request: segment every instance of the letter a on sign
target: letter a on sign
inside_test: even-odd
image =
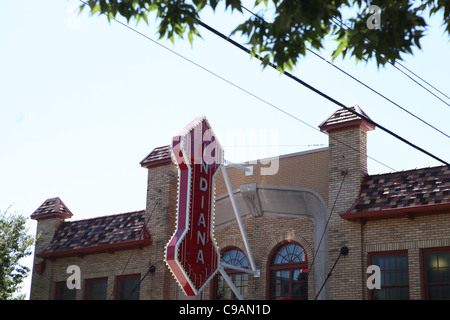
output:
[[[200,117],[195,119],[173,137],[172,146],[172,156],[178,168],[179,181],[178,188],[178,205],[176,230],[166,247],[165,260],[174,275],[180,286],[188,296],[197,295],[212,278],[219,269],[220,255],[218,248],[213,236],[214,200],[215,176],[223,163],[223,150],[205,117]]]

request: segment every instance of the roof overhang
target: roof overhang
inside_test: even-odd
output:
[[[123,242],[120,243],[103,245],[73,249],[57,251],[49,252],[44,252],[36,255],[37,257],[42,258],[47,258],[53,260],[58,258],[75,257],[83,257],[87,255],[97,254],[104,253],[114,253],[118,251],[138,249],[143,249],[143,248],[152,244],[151,238],[139,240]]]
[[[443,204],[425,205],[409,207],[394,208],[381,210],[360,212],[352,213],[348,213],[340,214],[340,217],[345,220],[362,223],[363,224],[369,221],[390,219],[403,218],[413,219],[418,216],[423,216],[443,214],[450,214],[450,203],[445,203]]]

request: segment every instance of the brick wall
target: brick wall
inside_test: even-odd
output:
[[[147,272],[149,266],[149,262],[152,263],[150,257],[150,247],[146,247],[142,249],[120,251],[113,253],[106,253],[89,255],[82,257],[77,257],[59,258],[53,261],[48,261],[47,269],[50,275],[50,284],[47,296],[42,298],[52,300],[55,296],[55,283],[60,282],[66,282],[71,273],[67,273],[67,268],[71,265],[75,265],[80,268],[81,284],[81,289],[77,290],[76,299],[80,300],[84,299],[86,280],[101,278],[107,278],[107,300],[115,299],[115,285],[116,277],[134,274],[140,274],[142,278]],[[142,282],[140,288],[140,299],[156,299],[154,284],[157,280],[156,272],[153,274],[149,274]]]
[[[420,216],[413,219],[403,218],[367,222],[363,227],[363,270],[367,269],[369,253],[380,252],[403,250],[407,250],[408,260],[408,265],[409,287],[410,299],[422,299],[422,280],[423,273],[420,258],[421,249],[431,248],[450,247],[450,219],[448,214],[440,215]],[[369,295],[367,288],[364,292],[364,299],[367,299]]]
[[[243,220],[243,223],[256,266],[260,271],[260,277],[249,276],[248,299],[268,299],[268,280],[270,269],[270,259],[273,249],[285,241],[294,241],[298,243],[305,249],[308,259],[312,259],[314,245],[313,222],[308,219],[302,218],[294,218],[265,215],[261,217],[253,217]],[[233,224],[225,227],[216,229],[216,237],[220,251],[229,247],[238,247],[242,252],[247,253],[237,224]],[[309,276],[308,295],[309,299],[314,298],[314,291],[313,287],[314,275]],[[211,284],[205,289],[204,296],[205,299],[211,299]]]
[[[363,288],[361,234],[361,225],[341,219],[339,215],[345,212],[354,202],[359,193],[361,182],[367,170],[366,145],[366,131],[359,127],[355,127],[330,133],[329,162],[329,194],[328,207],[331,213],[329,228],[329,246],[330,250],[329,259],[330,268],[335,263],[341,247],[345,246],[349,248],[349,254],[341,258],[329,280],[330,299],[363,299]]]
[[[272,165],[267,161],[263,163],[259,160],[256,164],[252,163],[246,163],[241,165],[248,166],[254,166],[253,176],[246,176],[243,170],[228,166],[227,173],[233,190],[238,189],[240,185],[247,184],[255,182],[262,185],[272,185],[283,186],[304,187],[314,190],[319,193],[327,204],[328,199],[328,148],[321,149],[281,156],[277,159],[271,161],[279,161],[277,174],[273,175],[264,175],[264,169],[268,168]],[[216,196],[219,196],[227,192],[223,179],[222,174],[218,173],[216,181]]]
[[[46,265],[46,268],[42,274],[38,274],[36,270],[36,264],[43,262],[44,259],[34,256],[34,264],[32,274],[32,284],[30,292],[30,299],[35,300],[44,300],[48,299],[49,293],[52,274],[48,266],[49,262],[45,261]],[[38,221],[36,233],[37,239],[35,247],[35,254],[40,252],[49,244],[53,237],[56,229],[63,219],[59,218],[52,218],[50,219],[44,219]]]
[[[155,276],[155,280],[152,284],[153,291],[151,295],[151,299],[173,299],[174,293],[173,278],[164,261],[165,247],[168,241],[175,231],[176,225],[177,186],[178,180],[178,175],[176,167],[172,164],[149,168],[148,173],[147,205],[147,212],[148,224],[152,237],[153,243],[150,247],[149,257],[156,267]]]

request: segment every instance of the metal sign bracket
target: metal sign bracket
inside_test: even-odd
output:
[[[233,193],[225,166],[222,166],[221,169],[223,175],[227,190],[233,209],[235,216],[244,244],[249,262],[250,262],[250,269],[241,268],[236,266],[221,262],[219,271],[236,296],[239,300],[243,300],[243,298],[239,291],[234,284],[231,279],[227,274],[224,268],[231,269],[246,273],[251,274],[255,277],[260,277],[260,270],[256,268],[256,267],[245,230],[243,226],[241,217]],[[244,166],[226,161],[226,163],[230,165],[239,169],[244,170],[246,175],[253,175],[253,167],[244,167]]]

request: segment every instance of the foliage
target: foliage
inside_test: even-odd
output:
[[[23,299],[23,296],[15,297],[14,294],[21,288],[21,284],[31,270],[27,267],[20,264],[20,260],[28,256],[32,253],[31,248],[35,241],[33,237],[27,234],[28,230],[26,226],[26,218],[16,213],[10,215],[7,210],[3,213],[0,212],[0,300],[19,299]]]
[[[281,70],[291,69],[306,52],[306,48],[321,49],[326,36],[332,36],[337,42],[333,57],[350,55],[357,60],[368,61],[373,58],[379,66],[402,59],[401,53],[411,54],[414,47],[420,48],[420,40],[425,34],[427,25],[423,16],[442,13],[447,34],[450,34],[450,0],[424,0],[420,1],[400,0],[267,0],[254,0],[254,10],[258,9],[258,15],[254,15],[235,27],[233,33],[239,33],[247,38],[253,54],[259,57],[264,66],[273,63]],[[219,2],[224,3],[226,9],[231,8],[231,11],[244,12],[243,1],[238,0],[86,0],[79,10],[88,6],[93,14],[98,12],[107,15],[109,20],[119,15],[125,17],[128,22],[133,18],[138,22],[143,19],[148,25],[148,17],[151,12],[156,13],[159,37],[174,40],[176,36],[182,38],[186,33],[191,44],[195,36],[200,36],[198,25],[200,14],[207,6],[216,11]],[[366,23],[373,13],[368,10],[370,5],[377,5],[381,10],[381,29],[369,29]],[[354,15],[342,24],[344,11],[351,11]],[[262,19],[265,15],[269,16],[270,8],[275,12],[270,14],[270,23]]]

